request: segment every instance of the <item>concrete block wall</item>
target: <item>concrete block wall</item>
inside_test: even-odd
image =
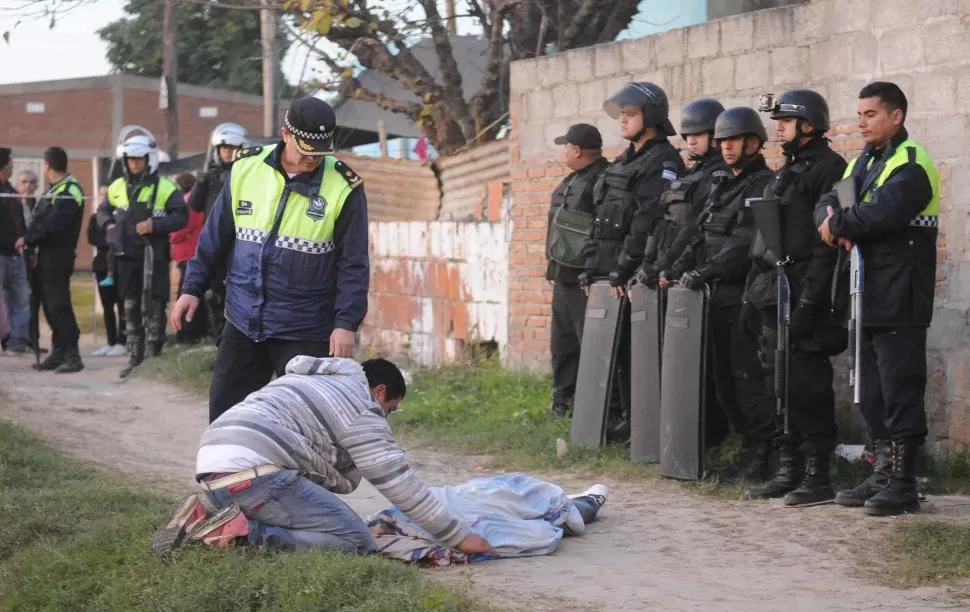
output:
[[[716,96],[726,105],[756,105],[758,94],[808,86],[827,96],[833,120],[832,144],[842,155],[853,156],[863,147],[854,127],[857,93],[865,83],[876,79],[896,81],[911,101],[907,125],[912,136],[926,146],[941,168],[944,179],[936,312],[930,335],[930,383],[927,397],[933,440],[939,449],[970,443],[970,327],[970,173],[959,171],[970,163],[970,1],[926,0],[816,0],[796,5],[748,13],[635,40],[607,44],[511,64],[512,163],[515,203],[511,210],[508,351],[509,365],[548,368],[550,289],[543,279],[545,226],[550,192],[564,173],[553,140],[572,123],[583,121],[599,126],[607,148],[614,153],[623,146],[616,124],[602,110],[602,100],[629,80],[649,80],[664,86],[671,101],[671,115],[676,126],[682,104],[703,96]],[[777,163],[777,145],[768,147],[768,158]],[[773,135],[773,122],[766,118],[769,135]]]

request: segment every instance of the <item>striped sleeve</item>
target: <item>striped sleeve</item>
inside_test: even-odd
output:
[[[339,442],[351,456],[364,478],[376,487],[391,503],[419,525],[436,540],[450,547],[455,547],[470,533],[429,490],[418,474],[408,464],[403,450],[394,438],[386,421],[378,415],[368,413],[359,415],[347,430]]]

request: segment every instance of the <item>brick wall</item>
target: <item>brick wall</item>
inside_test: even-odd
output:
[[[112,92],[110,88],[102,87],[97,89],[33,92],[0,93],[0,142],[2,146],[19,147],[31,147],[43,149],[54,145],[64,147],[70,154],[71,148],[81,148],[110,146],[114,139],[112,135]],[[27,112],[28,103],[44,103],[43,112]]]
[[[577,120],[599,125],[608,148],[622,147],[616,124],[601,110],[604,98],[630,80],[650,80],[663,86],[670,97],[675,126],[682,104],[703,96],[716,96],[726,105],[756,105],[759,93],[811,86],[828,98],[834,127],[830,135],[835,150],[850,157],[862,148],[853,126],[858,89],[874,78],[896,81],[911,101],[907,125],[913,137],[925,145],[940,166],[944,179],[936,313],[930,332],[930,382],[927,399],[933,437],[939,448],[970,442],[970,354],[967,343],[970,302],[970,174],[958,170],[970,162],[970,30],[970,3],[941,0],[816,0],[795,6],[759,11],[631,41],[603,45],[511,64],[512,151],[514,205],[510,243],[509,363],[544,369],[548,360],[549,291],[542,277],[545,218],[550,192],[561,175],[554,138]],[[771,146],[767,156],[777,159],[777,146]]]

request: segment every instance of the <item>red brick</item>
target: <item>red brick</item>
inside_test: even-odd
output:
[[[551,192],[556,186],[546,181],[542,181],[540,182],[533,182],[528,184],[526,188],[527,191],[535,192],[540,191]]]
[[[545,171],[541,168],[530,168],[527,172],[528,178],[540,178],[545,176]]]

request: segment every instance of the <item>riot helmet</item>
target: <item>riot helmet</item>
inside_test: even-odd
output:
[[[210,152],[209,163],[225,166],[231,165],[222,161],[219,152],[220,146],[228,146],[238,148],[245,147],[248,141],[248,133],[246,129],[240,125],[232,122],[226,122],[218,125],[212,132],[210,136]]]
[[[754,109],[747,107],[733,107],[722,112],[716,120],[714,138],[718,140],[741,136],[750,135],[758,137],[763,145],[767,140],[767,133],[759,115]]]
[[[604,109],[611,118],[618,119],[621,115],[622,108],[627,106],[640,107],[643,118],[643,129],[630,140],[636,141],[640,139],[648,127],[657,126],[658,130],[666,135],[671,136],[677,133],[669,119],[669,104],[667,96],[663,89],[657,85],[649,82],[631,82],[626,84],[604,102]]]
[[[127,163],[129,158],[146,158],[146,168],[144,174],[150,175],[156,173],[158,169],[160,160],[159,148],[156,141],[152,137],[142,134],[138,134],[129,137],[119,146],[116,152],[122,163],[122,170],[127,178],[131,178]]]
[[[771,118],[776,119],[787,117],[797,117],[807,121],[819,132],[824,133],[830,128],[828,105],[823,96],[813,90],[789,90],[776,99],[772,94],[766,94],[761,97],[760,111],[771,112]]]
[[[703,98],[691,102],[682,108],[680,134],[685,141],[689,135],[708,133],[710,138],[706,153],[688,152],[690,159],[694,161],[699,161],[716,146],[713,135],[717,118],[724,110],[723,105],[717,100],[710,98]]]

